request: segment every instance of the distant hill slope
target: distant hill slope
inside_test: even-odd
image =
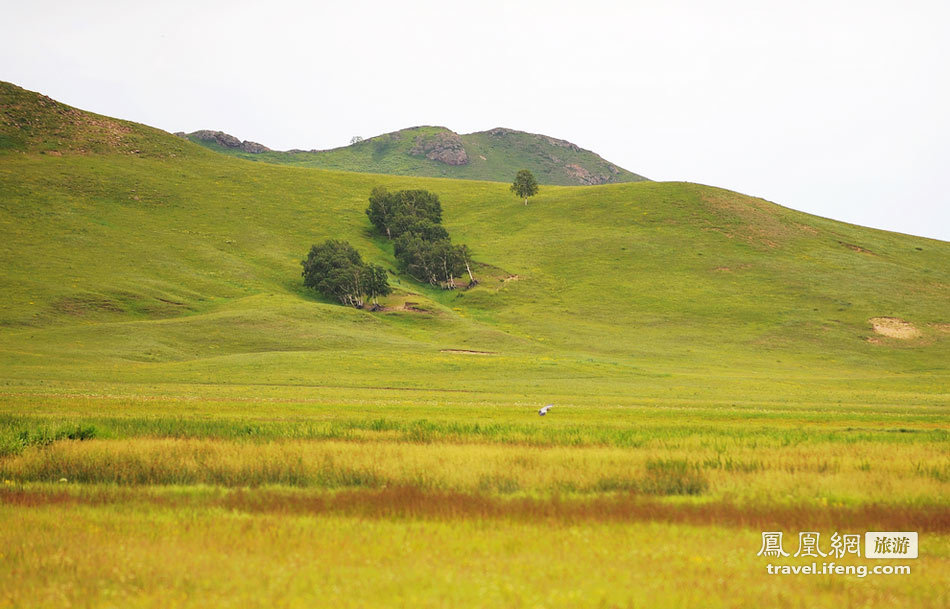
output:
[[[194,152],[194,148],[169,137],[168,133],[155,128],[76,109],[40,94],[29,91],[7,82],[0,81],[0,151],[12,151],[53,155],[70,154],[114,153],[141,156],[175,157]]]
[[[456,391],[488,390],[528,404],[550,395],[633,396],[675,408],[700,398],[724,404],[790,400],[802,405],[802,425],[816,404],[841,399],[858,409],[869,403],[892,403],[897,418],[914,399],[946,404],[950,343],[950,244],[822,219],[727,190],[694,184],[645,182],[588,187],[547,186],[526,207],[503,183],[373,175],[248,162],[218,154],[153,128],[83,112],[5,84],[0,112],[0,372],[0,380],[13,383],[63,380],[156,383],[230,383],[445,389],[448,400]],[[370,191],[376,186],[431,189],[442,198],[444,223],[455,241],[471,247],[482,283],[468,291],[442,291],[393,273],[394,293],[377,313],[344,307],[302,288],[300,262],[311,245],[331,237],[350,241],[366,259],[395,271],[392,244],[372,232],[364,211]]]
[[[462,135],[457,134],[443,127],[414,127],[366,139],[345,147],[322,151],[316,150],[273,151],[255,142],[242,141],[235,137],[218,131],[202,131],[176,134],[213,150],[245,159],[272,163],[340,170],[399,175],[411,175],[510,182],[518,169],[530,169],[541,184],[560,185],[594,185],[612,183],[644,181],[644,177],[631,172],[605,160],[598,155],[564,140],[502,128]]]

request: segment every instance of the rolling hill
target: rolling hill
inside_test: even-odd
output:
[[[503,128],[461,135],[442,127],[413,127],[363,140],[344,147],[327,150],[311,150],[275,151],[255,142],[242,141],[235,137],[219,131],[201,131],[178,135],[213,150],[248,160],[335,170],[510,182],[518,169],[530,169],[542,185],[590,185],[643,181],[647,179],[608,162],[594,153],[565,140]]]
[[[203,383],[297,386],[427,388],[533,398],[539,395],[720,403],[881,403],[899,406],[945,403],[950,359],[950,244],[836,222],[718,188],[688,183],[637,182],[590,187],[545,186],[526,208],[502,183],[348,172],[260,163],[226,156],[156,129],[77,110],[6,83],[0,85],[0,279],[5,301],[0,316],[0,363],[4,383]],[[299,263],[311,245],[330,236],[351,241],[368,260],[395,270],[391,244],[372,233],[364,211],[369,190],[376,186],[431,189],[442,198],[445,224],[456,242],[470,245],[482,284],[468,291],[440,291],[394,274],[386,311],[375,313],[338,306],[302,288]],[[350,150],[374,147],[372,139]]]

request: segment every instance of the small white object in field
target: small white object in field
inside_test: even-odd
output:
[[[545,416],[549,410],[549,409],[553,407],[553,404],[548,404],[541,408],[538,412],[540,416]]]

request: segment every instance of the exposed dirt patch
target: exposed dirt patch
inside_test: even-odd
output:
[[[860,246],[845,242],[839,240],[838,243],[854,251],[861,253],[872,255],[877,255],[872,251],[867,249]]]
[[[708,232],[717,232],[721,234],[730,239],[734,239],[735,235],[718,227],[705,227],[701,230]]]
[[[123,312],[123,308],[116,302],[107,298],[90,295],[88,296],[80,296],[65,298],[54,305],[59,312],[71,315],[80,316],[91,313],[103,312],[112,313],[118,313]]]
[[[518,281],[522,279],[519,275],[515,274],[513,274],[502,278],[501,280],[504,284],[505,283],[513,281]]]
[[[903,340],[909,340],[921,337],[921,332],[914,326],[910,323],[899,318],[891,317],[876,317],[869,319],[873,329],[876,333],[889,338],[893,338]]]
[[[418,303],[414,302],[406,301],[403,305],[402,310],[416,312],[425,313],[430,312],[423,308],[417,307]]]
[[[483,351],[463,349],[441,349],[440,352],[447,353],[463,354],[472,355],[496,355],[498,352],[487,351]]]
[[[424,314],[431,314],[429,310],[419,307],[417,302],[407,301],[400,305],[388,306],[382,306],[371,309],[374,311],[385,312],[408,312]]]
[[[745,270],[751,267],[753,265],[742,263],[744,264],[740,264],[731,266],[719,266],[712,269],[711,268],[711,272],[715,272],[728,273],[736,271],[740,271]]]
[[[929,326],[938,332],[950,334],[950,323],[933,323]]]

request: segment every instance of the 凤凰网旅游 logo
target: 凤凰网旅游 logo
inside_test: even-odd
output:
[[[889,564],[885,563],[862,564],[855,560],[862,557],[862,534],[834,532],[823,540],[821,533],[814,531],[798,532],[797,549],[793,555],[785,549],[783,531],[764,531],[757,556],[782,559],[812,557],[811,561],[780,560],[779,564],[770,561],[765,566],[769,575],[814,575],[819,576],[842,575],[853,575],[862,578],[872,575],[910,575],[911,567],[906,563]],[[918,538],[916,532],[881,532],[869,531],[864,534],[864,559],[914,559],[918,557]],[[844,564],[838,564],[837,559],[844,559]],[[794,542],[788,541],[790,551]]]
[[[786,557],[810,557],[821,558],[826,557],[841,558],[847,555],[861,557],[861,534],[842,534],[836,531],[830,537],[826,546],[822,544],[820,532],[811,531],[798,532],[797,549],[793,555],[784,550],[783,531],[764,531],[758,556],[781,558]],[[910,559],[918,557],[918,536],[916,532],[885,532],[869,531],[864,534],[864,558],[899,558]]]

